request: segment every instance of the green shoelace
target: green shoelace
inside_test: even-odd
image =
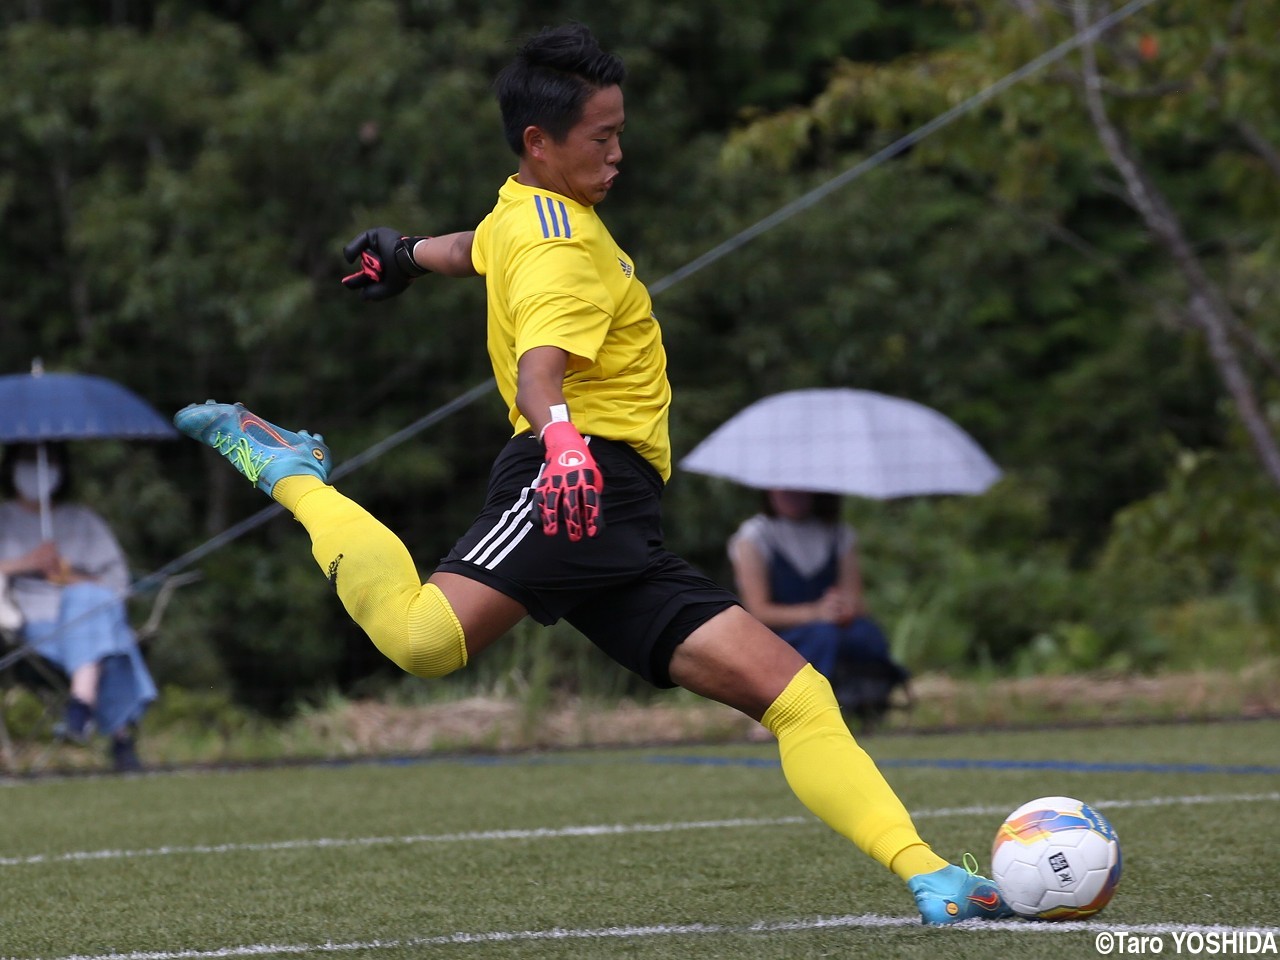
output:
[[[256,451],[245,437],[219,432],[214,435],[212,445],[220,453],[226,457],[245,476],[252,482],[256,484],[266,466],[273,461],[276,457]]]

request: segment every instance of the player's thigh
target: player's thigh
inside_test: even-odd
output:
[[[514,599],[488,585],[458,574],[436,571],[427,580],[441,590],[462,627],[469,658],[480,652],[506,633],[528,614],[526,608]]]
[[[806,662],[798,652],[742,608],[735,606],[723,611],[696,629],[674,649],[669,668],[672,681],[700,695],[730,705],[758,721]]]

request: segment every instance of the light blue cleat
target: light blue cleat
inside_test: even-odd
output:
[[[924,924],[931,925],[948,925],[971,919],[1000,919],[1012,916],[1013,912],[1005,903],[995,883],[991,880],[958,866],[950,865],[937,871],[915,877],[908,882],[908,888],[914,896]]]
[[[221,454],[243,475],[269,496],[276,482],[288,476],[312,475],[327,483],[330,467],[330,453],[321,436],[284,430],[258,417],[239,403],[229,404],[209,400],[202,404],[192,404],[175,413],[174,424],[181,432],[211,447]]]

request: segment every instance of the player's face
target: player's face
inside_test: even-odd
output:
[[[618,174],[618,166],[623,156],[619,139],[626,121],[621,87],[611,86],[595,92],[585,103],[582,118],[568,133],[564,141],[558,143],[545,136],[540,138],[535,153],[538,160],[537,178],[541,182],[530,185],[545,187],[586,206],[593,206],[605,198]]]

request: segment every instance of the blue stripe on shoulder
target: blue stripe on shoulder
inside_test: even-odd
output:
[[[550,233],[547,221],[546,214],[544,210],[543,199],[541,195],[534,195],[535,203],[541,223],[544,238],[550,238]]]
[[[560,237],[571,238],[572,234],[567,208],[562,201],[535,194],[534,199],[544,238]]]

